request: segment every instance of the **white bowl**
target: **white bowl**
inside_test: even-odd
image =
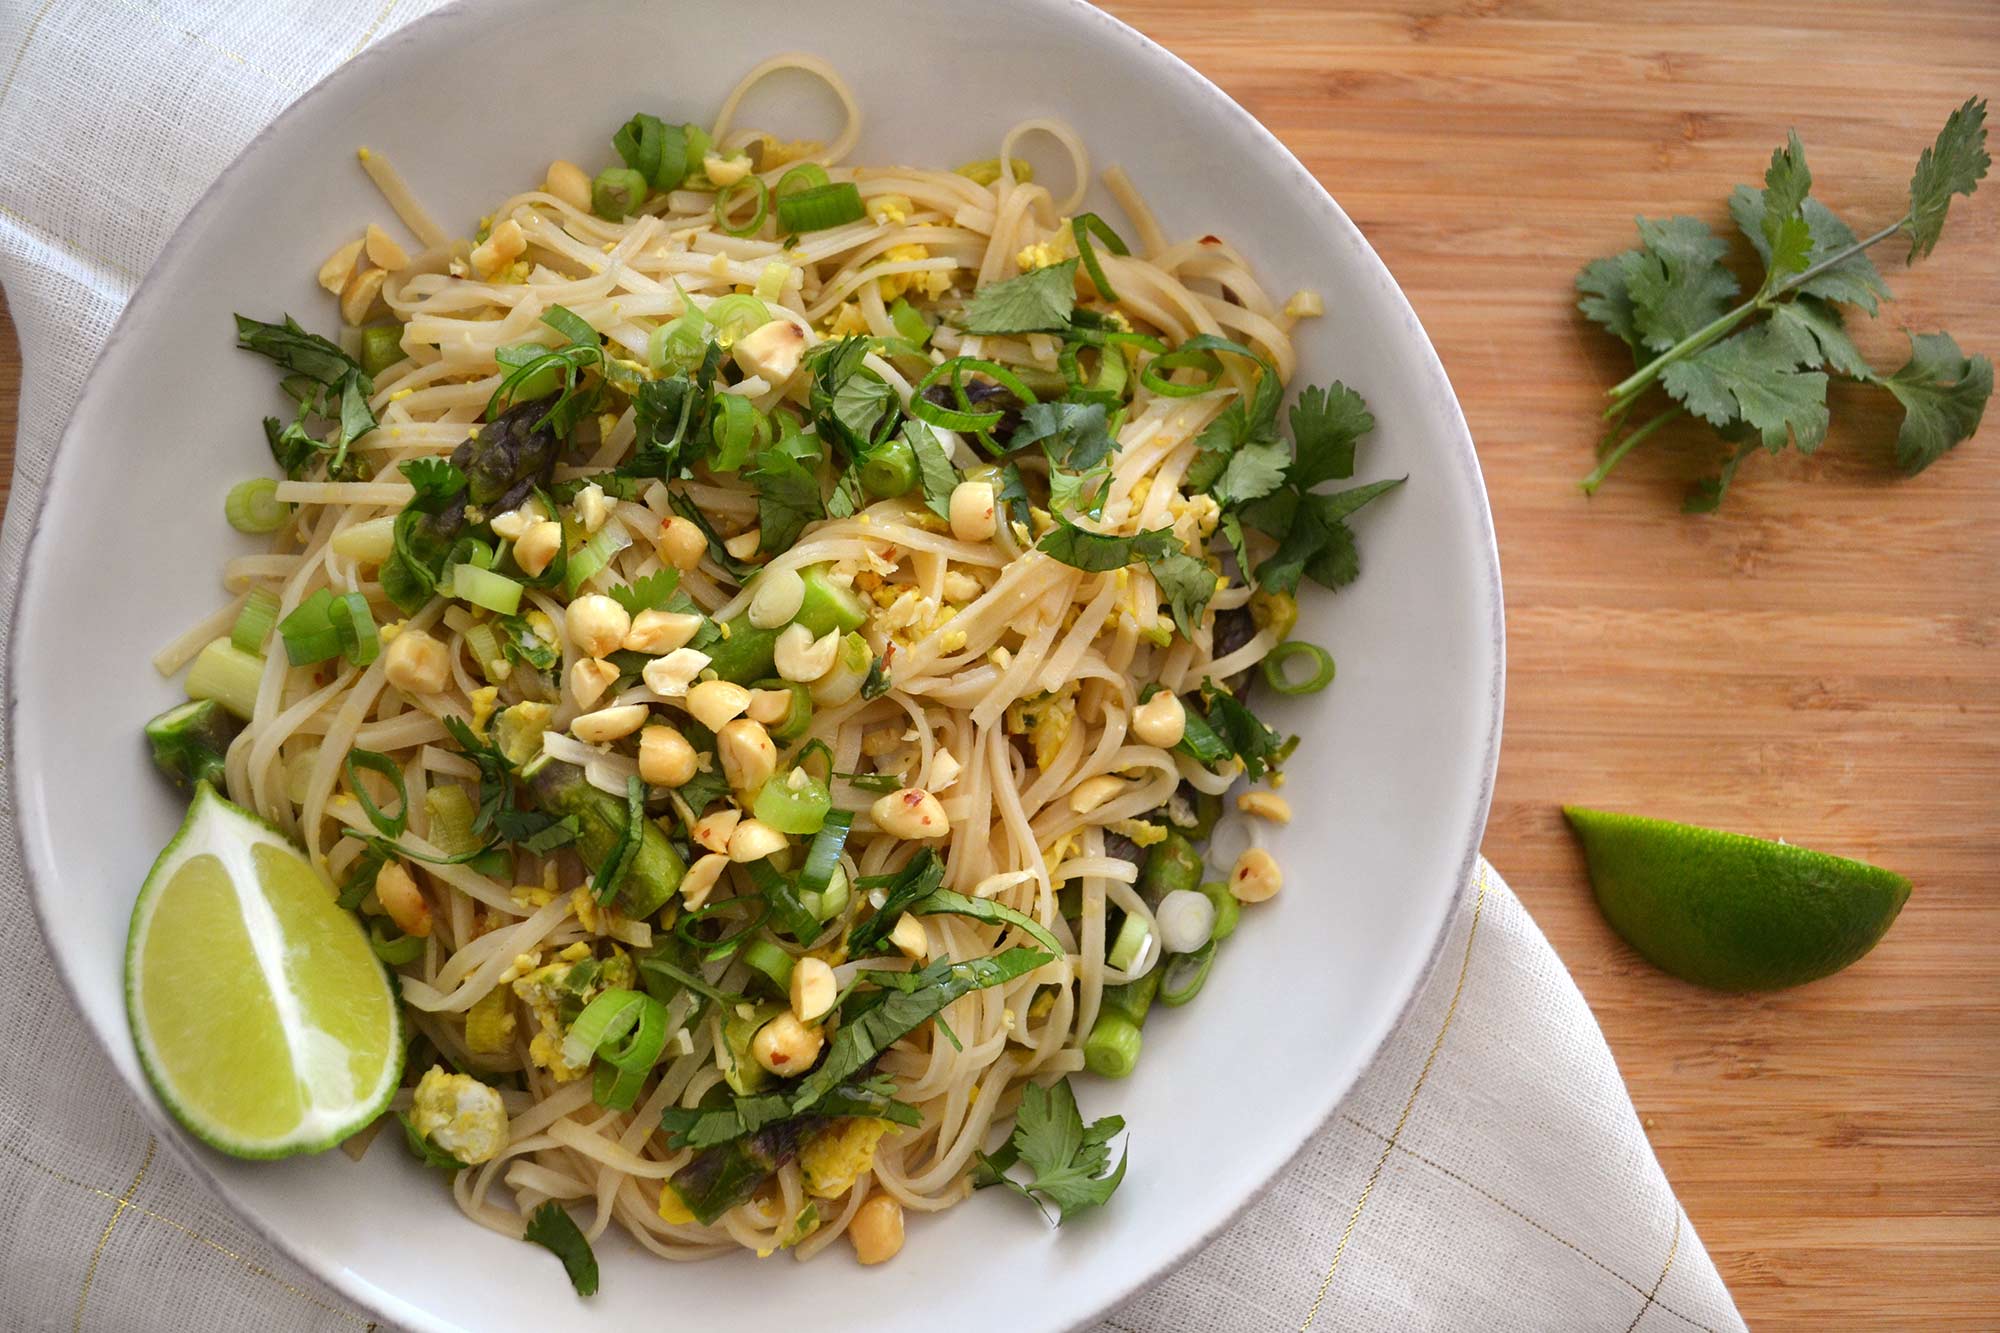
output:
[[[1493,533],[1473,448],[1446,377],[1407,301],[1353,224],[1278,141],[1207,81],[1131,29],[1073,0],[738,1],[710,6],[506,0],[422,19],[345,65],[278,119],[213,186],[168,245],[109,342],[56,458],[16,614],[13,735],[20,825],[48,946],[86,1018],[161,1134],[262,1232],[349,1298],[393,1321],[424,1330],[652,1327],[664,1312],[693,1310],[710,1333],[777,1329],[1023,1331],[1070,1327],[1109,1307],[1213,1236],[1288,1163],[1362,1073],[1423,977],[1475,858],[1496,761],[1503,675],[1501,598]],[[1056,1231],[1017,1199],[989,1194],[911,1225],[906,1250],[889,1268],[863,1271],[840,1250],[807,1265],[739,1258],[693,1266],[658,1263],[624,1242],[603,1245],[603,1290],[579,1302],[550,1257],[462,1220],[432,1175],[386,1139],[358,1166],[340,1155],[261,1165],[217,1156],[176,1129],[142,1079],[126,1025],[120,982],[129,909],[148,864],[180,819],[181,803],[148,765],[139,726],[179,695],[148,666],[149,653],[219,603],[218,566],[247,545],[220,521],[227,484],[270,469],[257,418],[278,405],[268,364],[232,349],[231,311],[332,323],[312,272],[362,221],[390,216],[353,162],[358,144],[388,152],[442,222],[459,231],[558,157],[600,163],[614,128],[638,108],[705,120],[735,79],[767,54],[815,49],[852,81],[868,119],[855,161],[947,164],[993,155],[1003,130],[1029,115],[1059,115],[1083,132],[1097,162],[1123,164],[1174,236],[1222,233],[1252,258],[1273,293],[1318,288],[1330,314],[1301,331],[1299,385],[1337,378],[1363,391],[1380,424],[1362,448],[1362,478],[1409,474],[1409,483],[1357,518],[1365,573],[1344,593],[1305,595],[1301,632],[1339,657],[1339,681],[1323,695],[1268,706],[1274,724],[1304,734],[1285,789],[1300,817],[1274,838],[1290,887],[1248,914],[1196,1006],[1158,1016],[1136,1074],[1124,1083],[1078,1080],[1086,1114],[1123,1113],[1131,1127],[1131,1170],[1111,1205]],[[750,107],[749,123],[805,133],[818,99],[787,106],[774,89]]]

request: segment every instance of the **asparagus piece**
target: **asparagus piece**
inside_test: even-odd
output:
[[[577,849],[593,873],[615,851],[625,824],[626,808],[622,801],[590,785],[580,767],[545,757],[522,772],[543,809],[554,814],[576,816],[579,826]],[[640,846],[618,891],[618,905],[629,917],[649,917],[667,903],[679,886],[687,867],[665,835],[652,820],[642,823]]]
[[[240,727],[217,700],[204,698],[177,705],[149,721],[144,729],[156,765],[181,789],[190,791],[203,780],[220,790],[224,786],[225,754]]]

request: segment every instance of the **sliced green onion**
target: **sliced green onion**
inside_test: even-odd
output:
[[[786,773],[774,776],[762,785],[753,801],[755,818],[785,834],[799,836],[817,833],[823,826],[831,807],[831,798],[827,786],[809,775],[801,768],[795,768]]]
[[[1013,393],[1024,407],[1038,402],[1037,396],[1016,372],[998,363],[974,357],[960,356],[943,362],[932,368],[910,393],[908,413],[932,425],[956,431],[970,432],[991,452],[998,454],[1005,451],[988,433],[1004,417],[1002,411],[974,411],[962,380],[966,373],[976,371],[986,375]],[[957,410],[938,406],[925,397],[926,390],[948,376]]]
[[[804,684],[780,680],[759,681],[754,688],[773,691],[784,690],[790,697],[791,702],[785,717],[767,727],[772,739],[782,744],[788,744],[804,735],[811,722],[813,705],[809,689]]]
[[[522,583],[472,563],[462,563],[452,567],[452,596],[502,615],[513,615],[518,610],[523,592]]]
[[[290,516],[291,506],[275,499],[278,482],[271,478],[257,477],[244,480],[231,488],[225,499],[225,515],[231,527],[241,533],[256,535],[268,534],[281,528]]]
[[[423,937],[398,933],[392,937],[385,934],[381,920],[374,920],[369,925],[369,941],[371,949],[381,961],[390,966],[398,966],[410,963],[422,956],[425,942]]]
[[[711,471],[735,472],[748,462],[762,443],[768,442],[772,430],[769,421],[741,394],[719,394],[714,397],[714,411],[711,421],[711,437],[716,451],[710,461]]]
[[[715,196],[713,212],[717,227],[728,235],[739,238],[752,236],[761,228],[769,212],[770,192],[764,181],[753,173],[718,190]],[[740,226],[732,226],[729,221],[729,214],[736,192],[746,188],[752,189],[755,197],[755,209],[750,221]]]
[[[1119,299],[1106,279],[1091,240],[1093,234],[1104,242],[1113,253],[1120,256],[1129,255],[1129,249],[1121,238],[1093,211],[1076,215],[1071,222],[1072,233],[1083,264],[1100,297],[1107,302],[1116,303]]]
[[[866,210],[855,184],[844,182],[808,188],[781,195],[776,203],[780,230],[792,233],[801,233],[828,229],[860,220],[866,216]]]
[[[1315,693],[1323,689],[1334,680],[1336,672],[1334,660],[1324,649],[1305,641],[1288,640],[1275,646],[1263,660],[1262,673],[1269,686],[1283,695],[1299,695]],[[1302,657],[1312,663],[1311,675],[1302,678],[1294,677],[1288,669],[1289,663]]]
[[[917,483],[917,461],[913,446],[902,435],[890,438],[867,452],[861,459],[859,473],[862,487],[871,496],[882,499],[894,498],[910,491]]]
[[[1223,377],[1223,369],[1220,360],[1205,349],[1183,347],[1157,356],[1148,361],[1140,373],[1141,383],[1154,393],[1169,397],[1190,397],[1209,392],[1219,387]],[[1191,384],[1175,383],[1165,377],[1172,372],[1184,368],[1197,370],[1208,374],[1207,380]]]
[[[802,163],[786,171],[779,179],[774,188],[774,194],[783,196],[803,191],[827,186],[831,181],[824,167],[814,163]]]
[[[334,598],[330,590],[323,587],[314,592],[277,624],[291,666],[313,665],[340,655],[342,647],[338,633],[331,620],[330,611]]]
[[[638,209],[645,199],[648,189],[648,181],[640,172],[627,168],[608,168],[597,176],[593,182],[592,203],[593,211],[599,216],[616,222]]]
[[[834,920],[844,912],[850,900],[850,885],[844,872],[837,865],[829,885],[824,891],[816,892],[804,889],[799,890],[800,900],[822,924]]]
[[[630,1109],[636,1102],[647,1076],[660,1060],[666,1046],[668,1018],[666,1007],[651,996],[640,996],[644,1003],[639,1008],[636,1021],[622,1042],[610,1040],[600,1043],[597,1052],[599,1063],[593,1075],[593,1098],[599,1104],[614,1109]]]
[[[1106,956],[1106,961],[1109,966],[1121,971],[1128,971],[1141,957],[1151,936],[1151,932],[1145,920],[1136,913],[1129,913],[1125,917],[1117,936]]]
[[[1201,990],[1208,976],[1216,951],[1216,942],[1212,938],[1193,953],[1175,955],[1165,966],[1158,994],[1159,1002],[1169,1006],[1178,1006],[1187,1003]]]
[[[194,660],[185,683],[186,692],[192,699],[213,699],[238,718],[246,721],[252,718],[265,664],[264,657],[242,650],[226,638],[218,638],[204,647]]]
[[[362,329],[361,365],[364,372],[372,377],[378,375],[404,358],[401,342],[404,327],[400,324],[385,324]]]
[[[749,937],[771,914],[770,904],[761,898],[740,897],[710,903],[684,914],[674,926],[676,937],[700,953],[705,961],[714,961],[733,955]],[[740,911],[749,913],[747,920],[736,930],[713,939],[704,939],[693,933],[693,928],[703,922],[727,913]]]
[[[261,653],[264,644],[277,622],[280,603],[277,594],[269,588],[259,587],[249,594],[232,627],[229,640],[237,649],[247,653]]]
[[[1211,942],[1219,942],[1234,932],[1240,920],[1241,905],[1230,891],[1225,881],[1210,881],[1200,885],[1198,891],[1208,898],[1215,909],[1214,923],[1211,928],[1210,937]]]
[[[511,674],[512,664],[506,659],[498,633],[490,622],[480,621],[471,625],[464,633],[466,643],[489,683],[497,683]]]
[[[482,847],[482,841],[473,831],[476,810],[469,794],[459,785],[448,782],[432,788],[426,793],[424,803],[430,820],[427,840],[448,856]]]
[[[769,940],[760,938],[747,943],[740,954],[743,962],[769,979],[781,994],[787,994],[794,965],[794,959]]]
[[[400,837],[407,827],[409,814],[407,786],[401,767],[389,755],[353,746],[343,761],[343,771],[352,792],[368,820],[383,837],[394,839]],[[383,812],[374,802],[360,778],[360,768],[374,772],[390,781],[398,796],[398,808],[393,816]]]
[[[631,538],[622,523],[608,523],[569,556],[566,586],[569,595],[574,596],[584,583],[603,569],[612,557],[631,543]]]
[[[349,592],[331,600],[327,609],[328,619],[340,644],[342,654],[355,665],[365,666],[374,661],[381,651],[379,633],[365,597],[358,592]]]
[[[638,991],[611,987],[600,993],[586,1005],[568,1031],[560,1047],[560,1057],[563,1063],[573,1067],[585,1065],[598,1054],[600,1047],[623,1036],[638,1024],[643,1004],[651,998]]]
[[[689,304],[681,315],[654,330],[649,338],[648,357],[652,370],[657,374],[665,374],[678,370],[693,370],[705,356],[707,319],[699,308]]]
[[[687,143],[687,159],[692,170],[693,165],[702,163],[715,147],[713,137],[703,128],[691,123],[685,123],[682,127]]]
[[[801,892],[826,893],[839,867],[839,860],[852,826],[854,812],[843,810],[829,810],[809,847],[799,881]]]
[[[687,130],[685,126],[665,124],[650,114],[638,113],[614,134],[613,145],[627,167],[639,172],[653,188],[664,192],[677,188],[687,176],[689,163]]]
[[[709,305],[704,313],[707,321],[714,328],[716,340],[727,346],[751,331],[771,321],[772,316],[768,307],[754,295],[735,293],[718,298]]]
[[[898,297],[888,311],[891,323],[902,337],[918,348],[926,346],[933,332],[933,327],[906,298]]]
[[[779,925],[801,945],[809,944],[819,933],[819,919],[803,904],[792,881],[775,868],[772,859],[750,862],[747,868],[751,878]]]

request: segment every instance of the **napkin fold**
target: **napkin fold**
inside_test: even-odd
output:
[[[1275,1330],[1742,1330],[1744,1324],[1652,1154],[1601,1034],[1573,982],[1507,885],[1483,862],[1452,923],[1438,966],[1397,1033],[1334,1118],[1276,1183],[1207,1249],[1094,1327],[1119,1333]],[[0,11],[0,270],[25,365],[13,488],[0,537],[0,673],[22,557],[57,440],[101,343],[175,224],[247,141],[294,98],[379,36],[437,6],[434,0],[116,0],[47,0]],[[0,1081],[0,1322],[11,1328],[168,1332],[222,1329],[353,1330],[380,1326],[279,1255],[164,1152],[76,1015],[34,925],[14,832],[11,771],[0,763],[0,1025],[8,1036],[7,1077]]]

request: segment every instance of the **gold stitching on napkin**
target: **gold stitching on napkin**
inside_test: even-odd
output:
[[[1675,1227],[1666,1260],[1651,1290],[1646,1293],[1646,1299],[1625,1332],[1633,1333],[1646,1312],[1655,1305],[1658,1293],[1674,1264],[1682,1229],[1683,1212],[1676,1206]]]
[[[1304,1333],[1312,1327],[1365,1207],[1390,1155],[1394,1150],[1449,1031],[1464,990],[1489,883],[1487,871],[1482,861],[1472,919],[1453,993],[1445,1016],[1394,1127],[1355,1204],[1325,1275],[1317,1290],[1300,1331]]]
[[[350,60],[367,46],[396,7],[400,0],[388,0],[367,26],[354,46],[343,58],[343,62]]]
[[[371,1333],[378,1328],[377,1324],[320,1299],[253,1261],[172,1218],[128,1199],[123,1201],[125,1208],[173,1228],[193,1240],[237,1262],[254,1274],[272,1282],[303,1301],[364,1326],[365,1333]],[[116,1204],[122,1200],[107,1191],[70,1176],[26,1155],[9,1145],[0,1144],[11,1156],[61,1182]]]
[[[116,1200],[116,1206],[87,1265],[74,1314],[73,1330],[81,1330],[86,1306],[97,1268],[114,1229],[127,1208],[131,1207],[131,1198],[143,1181],[150,1167],[157,1148],[157,1140],[149,1137],[146,1151],[137,1172],[123,1195]]]
[[[4,104],[6,97],[12,86],[23,62],[28,48],[32,43],[42,21],[56,0],[45,0],[27,26],[21,43],[9,68],[4,82],[0,82],[0,104]]]
[[[1482,1197],[1583,1258],[1642,1297],[1648,1294],[1644,1288],[1594,1255],[1458,1172],[1427,1156],[1398,1143],[1395,1150],[1425,1165]],[[1653,1305],[1703,1333],[1719,1333],[1714,1329],[1655,1298]],[[1386,1143],[1388,1136],[1350,1115],[1341,1117],[1356,1129]]]

